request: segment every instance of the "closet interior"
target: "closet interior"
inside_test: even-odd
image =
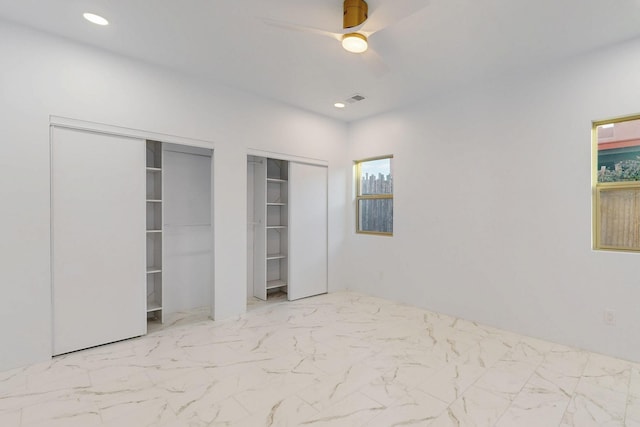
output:
[[[249,155],[247,166],[247,293],[249,304],[255,299],[262,301],[287,299],[292,300],[327,292],[327,166],[308,164],[286,159]]]
[[[198,308],[210,301],[211,294],[213,254],[211,194],[212,184],[211,164],[212,150],[154,141],[146,141],[147,154],[146,158],[147,188],[146,244],[147,272],[146,288],[147,320],[163,323],[167,315]]]
[[[146,310],[148,319],[152,318],[162,323],[163,319],[162,294],[162,269],[163,265],[162,258],[162,189],[162,143],[155,141],[146,141],[146,269]]]
[[[248,184],[248,205],[250,212],[248,212],[252,244],[249,255],[252,260],[250,267],[251,282],[247,294],[261,300],[267,300],[269,296],[287,293],[288,285],[288,230],[288,161],[253,156],[249,156],[249,176],[251,180]]]

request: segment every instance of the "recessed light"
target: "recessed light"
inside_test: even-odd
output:
[[[85,19],[93,23],[98,25],[105,26],[109,24],[108,20],[101,16],[95,14],[89,13],[84,13],[83,16]]]
[[[334,104],[334,108],[335,107],[340,109],[345,108],[346,105],[342,102],[337,102]]]

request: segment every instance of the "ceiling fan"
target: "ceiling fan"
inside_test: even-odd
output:
[[[369,46],[369,38],[376,33],[376,38],[380,37],[379,33],[383,30],[416,13],[427,6],[430,0],[393,0],[379,1],[375,9],[370,11],[366,0],[343,0],[343,21],[342,30],[333,31],[294,24],[265,18],[263,22],[268,25],[289,30],[311,33],[332,38],[340,42],[346,51],[357,54],[364,54],[364,58],[368,60],[377,74],[384,74],[388,69],[376,51]]]

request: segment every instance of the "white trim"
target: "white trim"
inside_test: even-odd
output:
[[[177,144],[211,149],[215,149],[215,143],[211,141],[201,140],[159,133],[143,130],[134,129],[87,121],[63,117],[50,115],[50,126],[83,130],[88,131],[115,135]]]
[[[53,200],[53,129],[50,125],[49,130],[49,142],[48,146],[49,152],[49,231],[49,285],[50,298],[49,313],[50,322],[49,326],[50,338],[50,349],[49,356],[52,357],[54,352],[54,269],[54,256],[53,252],[54,234],[53,225],[54,221]]]
[[[290,161],[298,163],[308,164],[328,167],[328,161],[324,160],[305,157],[286,154],[267,151],[258,149],[248,148],[246,153],[249,155],[275,159]]]

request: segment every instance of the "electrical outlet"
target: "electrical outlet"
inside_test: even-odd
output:
[[[604,312],[603,316],[603,320],[604,324],[611,326],[615,326],[616,322],[616,314],[614,310],[610,309],[605,309]]]

